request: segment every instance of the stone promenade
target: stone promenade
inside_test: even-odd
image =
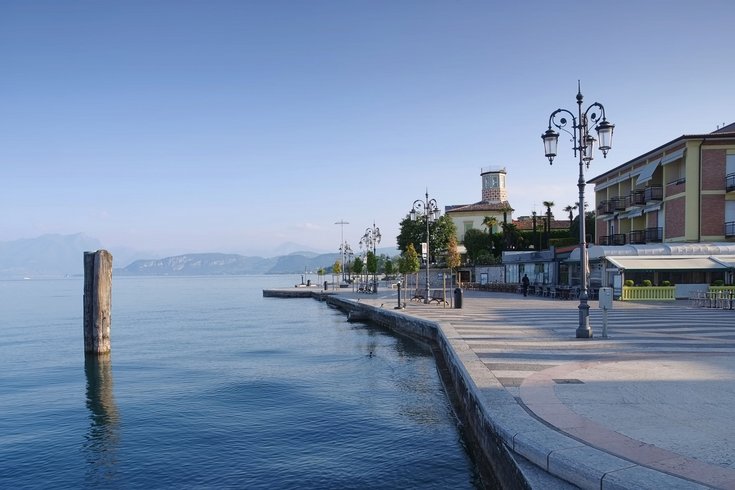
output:
[[[602,339],[602,313],[596,300],[589,303],[594,339],[575,339],[578,318],[578,302],[510,294],[465,291],[462,308],[408,301],[404,314],[436,322],[462,356],[477,387],[496,401],[499,386],[515,404],[495,403],[493,423],[510,449],[560,479],[553,485],[565,489],[569,483],[582,488],[735,488],[735,311],[691,307],[688,302],[652,303],[615,302],[608,316],[608,339]],[[392,310],[397,304],[396,291],[384,289],[377,294],[341,293],[361,303]],[[538,489],[548,486],[548,480],[539,480]]]

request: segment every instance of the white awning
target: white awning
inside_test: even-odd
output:
[[[657,159],[652,162],[646,165],[637,176],[636,187],[640,186],[651,180],[654,172],[661,162],[661,159]]]
[[[613,265],[620,269],[631,270],[717,270],[726,269],[726,266],[710,257],[698,256],[700,257],[673,256],[655,257],[651,256],[645,257],[622,257],[618,256],[612,257],[609,256],[605,258]]]
[[[725,267],[730,268],[735,268],[735,257],[729,256],[713,256],[712,259],[721,264]]]

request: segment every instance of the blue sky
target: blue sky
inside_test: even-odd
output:
[[[100,239],[107,248],[124,247],[172,253],[219,251],[267,255],[284,242],[295,242],[317,250],[336,251],[340,242],[340,220],[345,220],[344,237],[354,247],[373,220],[382,231],[382,246],[392,246],[401,219],[426,189],[441,207],[481,200],[480,168],[499,165],[507,168],[509,199],[516,216],[541,210],[544,199],[556,202],[556,216],[564,216],[562,208],[577,201],[578,167],[569,142],[562,140],[553,168],[545,160],[540,137],[556,107],[574,109],[578,78],[587,104],[599,100],[616,126],[613,149],[605,160],[598,154],[587,174],[588,179],[685,133],[708,132],[735,120],[734,72],[732,42],[735,1],[706,0],[695,5],[681,1],[552,2],[436,1],[155,1],[4,1],[0,10],[0,241],[57,233],[82,232]]]

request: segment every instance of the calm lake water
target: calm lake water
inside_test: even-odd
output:
[[[443,391],[429,348],[373,326],[347,323],[344,314],[314,300],[262,298],[262,289],[293,286],[301,276],[245,276],[239,277],[136,278],[116,277],[113,284],[112,356],[84,363],[82,324],[83,279],[0,281],[0,488],[475,488],[479,487],[477,472],[466,452],[450,404]]]

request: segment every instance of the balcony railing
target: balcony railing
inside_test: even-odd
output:
[[[637,206],[644,205],[646,201],[645,200],[645,194],[644,190],[635,190],[630,192],[628,206]]]
[[[621,211],[633,206],[642,206],[648,203],[663,200],[663,187],[657,186],[648,188],[641,190],[634,190],[625,196],[616,196],[600,202],[597,207],[598,214],[611,214],[617,211]]]
[[[645,239],[646,243],[657,242],[663,242],[663,229],[660,227],[650,227],[645,229]]]
[[[726,176],[726,191],[729,192],[735,190],[735,173],[731,173]]]
[[[626,241],[626,234],[612,234],[614,235],[601,236],[599,242],[600,245],[605,245],[609,246],[614,245],[625,245]]]
[[[646,203],[655,201],[659,201],[663,200],[663,187],[659,186],[649,187],[644,190],[644,202]]]
[[[731,237],[735,236],[735,222],[730,221],[732,222],[726,222],[725,225],[725,236],[727,237]]]
[[[603,214],[612,214],[614,211],[614,206],[613,206],[611,201],[609,200],[604,200],[606,201],[601,201],[597,208],[598,214],[602,215]]]
[[[628,239],[630,244],[644,244],[646,241],[646,234],[645,230],[634,230],[629,232]]]

